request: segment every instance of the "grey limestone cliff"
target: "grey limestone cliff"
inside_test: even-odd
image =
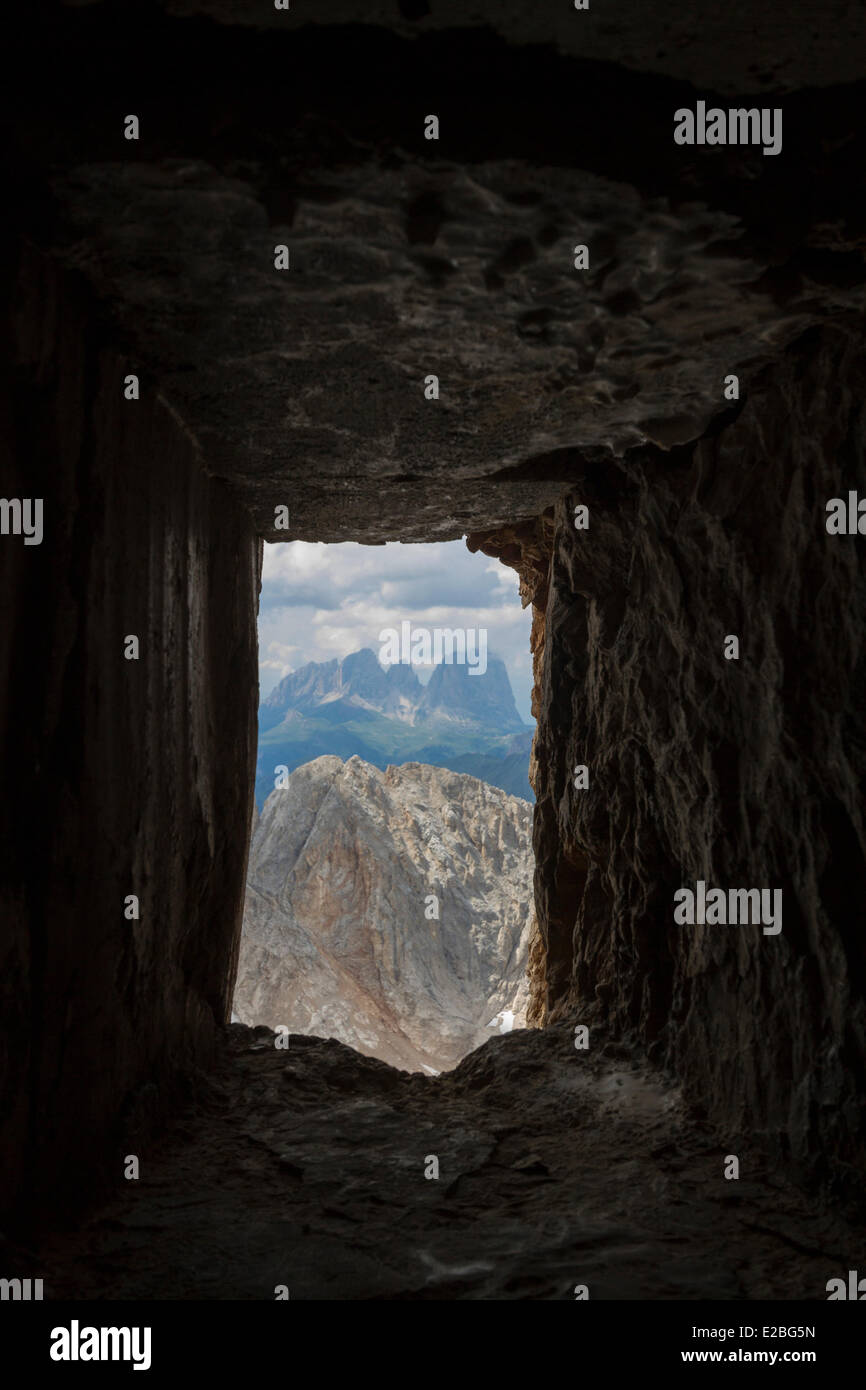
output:
[[[531,806],[474,778],[415,763],[380,770],[355,757],[346,762],[328,755],[293,771],[285,788],[272,792],[253,828],[242,943],[233,1011],[241,1022],[331,1037],[407,1070],[445,1070],[499,1029],[524,1025],[527,996],[526,964],[532,921]]]

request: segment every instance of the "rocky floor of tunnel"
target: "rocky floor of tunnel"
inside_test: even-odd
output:
[[[622,1046],[594,1031],[590,1050],[576,1051],[569,1023],[492,1038],[451,1072],[435,1077],[396,1071],[335,1041],[292,1035],[288,1050],[276,1050],[272,1030],[231,1026],[216,1070],[197,1078],[196,1098],[171,1131],[140,1151],[141,1176],[70,1228],[14,1250],[16,1263],[43,1270],[46,1299],[272,1300],[282,1284],[293,1300],[573,1300],[582,1284],[591,1300],[824,1300],[827,1280],[855,1265],[864,1233],[775,1174],[752,1143],[729,1144],[685,1107],[678,1087]],[[724,1180],[724,1155],[738,1152],[740,1180]],[[429,1155],[439,1158],[439,1180],[424,1177]]]

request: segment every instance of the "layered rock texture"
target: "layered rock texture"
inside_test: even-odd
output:
[[[213,1055],[215,1028],[224,1015],[241,922],[246,845],[235,827],[249,824],[255,751],[255,621],[262,548],[224,483],[206,477],[194,444],[164,399],[152,396],[128,409],[123,397],[124,365],[106,342],[85,295],[32,247],[26,247],[16,270],[30,317],[18,312],[15,373],[4,374],[3,496],[44,499],[44,538],[36,547],[11,534],[0,537],[0,718],[7,734],[0,761],[5,796],[0,807],[0,935],[4,1044],[0,1051],[1,1189],[9,1201],[24,1173],[41,1209],[81,1201],[81,1194],[113,1176],[121,1128],[134,1135],[149,1127],[177,1095],[175,1081],[188,1064]],[[124,659],[129,635],[139,638],[139,659]]]
[[[444,1071],[490,1036],[492,1023],[505,1013],[514,1027],[525,1026],[528,944],[533,923],[531,807],[475,779],[415,763],[380,771],[356,758],[322,757],[292,772],[286,787],[271,793],[253,830],[239,965],[233,1008],[241,1022],[334,1038],[402,1069]]]
[[[810,7],[622,6],[614,13],[439,0],[284,11],[218,0],[106,3],[22,9],[10,61],[20,80],[5,171],[3,498],[44,498],[45,539],[32,548],[6,527],[0,539],[3,776],[0,1102],[6,1122],[0,1172],[4,1228],[114,1182],[178,1099],[178,1073],[222,1057],[229,1105],[258,1064],[228,1043],[255,766],[255,614],[260,538],[379,542],[460,538],[516,567],[534,614],[536,935],[530,949],[534,1021],[519,1070],[466,1060],[462,1080],[400,1076],[331,1042],[311,1044],[327,1073],[361,1087],[434,1086],[452,1135],[478,1110],[518,1126],[530,1095],[540,1134],[563,1093],[545,1041],[584,1019],[675,1075],[726,1153],[761,1142],[776,1172],[822,1184],[825,1195],[862,1192],[866,1077],[864,743],[865,538],[826,534],[826,501],[864,490],[865,22],[857,6],[826,19]],[[674,111],[701,102],[783,110],[783,151],[674,144]],[[672,894],[700,879],[720,888],[782,888],[783,928],[676,926]],[[454,1149],[457,1192],[479,1212],[492,1175],[474,1140]],[[292,1084],[263,1071],[254,1134],[268,1144]],[[320,1160],[333,1175],[333,1113],[314,1094]],[[414,1266],[378,1285],[367,1267],[369,1290],[434,1292]],[[176,1211],[180,1172],[196,1194],[192,1152],[169,1169]],[[502,1207],[494,1205],[487,1258],[497,1269]],[[835,1253],[831,1273],[861,1258],[855,1236]],[[630,1129],[650,1185],[649,1131]],[[423,138],[427,112],[440,115],[439,142]],[[299,1230],[316,1200],[298,1186]],[[721,1293],[780,1286],[756,1276]],[[139,116],[139,140],[123,138],[126,112]],[[589,530],[573,528],[574,506],[589,507]],[[439,400],[424,399],[426,375],[440,377]],[[140,637],[138,661],[123,659],[128,634]],[[610,1246],[621,1269],[634,1246]],[[714,1199],[703,1230],[720,1225]]]
[[[553,1017],[572,1006],[634,1034],[685,1078],[689,1097],[736,1122],[744,1120],[800,1168],[856,1174],[863,1165],[866,947],[858,903],[866,880],[862,791],[866,774],[864,639],[866,580],[861,537],[827,535],[825,500],[854,488],[866,496],[863,401],[866,378],[857,324],[810,335],[756,383],[746,410],[719,435],[671,458],[646,450],[606,476],[600,489],[589,476],[557,511],[544,637],[536,772],[539,923],[547,947],[534,974],[536,1017]],[[673,918],[673,893],[699,879],[712,886],[781,888],[783,929],[773,937],[756,926],[677,926]],[[582,534],[571,523],[571,501],[592,506],[592,529]],[[589,790],[575,790],[573,769],[580,762],[591,766]],[[729,634],[739,634],[739,660],[723,659]]]

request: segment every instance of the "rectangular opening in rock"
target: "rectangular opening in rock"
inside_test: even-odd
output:
[[[399,1068],[436,1073],[450,1068],[495,1033],[526,1026],[528,950],[534,928],[532,827],[530,610],[522,608],[515,571],[458,541],[413,545],[318,544],[296,541],[265,546],[259,622],[260,707],[255,802],[233,1020],[272,1029],[289,1047],[291,1033],[331,1037]]]

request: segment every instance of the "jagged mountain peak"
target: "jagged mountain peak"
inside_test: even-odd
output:
[[[484,674],[472,674],[469,666],[443,664],[436,667],[425,687],[410,664],[381,666],[373,649],[363,648],[339,660],[307,664],[284,678],[260,706],[256,796],[260,806],[274,788],[277,767],[295,769],[325,754],[345,759],[357,755],[380,768],[415,761],[472,775],[523,799],[531,798],[528,775],[532,729],[522,723],[516,708],[506,668],[500,660],[490,656]]]
[[[357,757],[323,756],[294,770],[283,788],[271,793],[254,828],[250,852],[244,926],[234,1008],[241,1021],[334,1037],[410,1071],[447,1069],[491,1035],[490,1021],[506,1012],[517,1027],[525,1024],[527,953],[532,924],[531,806],[474,777],[414,762],[380,769]]]
[[[525,728],[516,707],[506,667],[500,659],[490,656],[484,674],[478,674],[465,665],[451,665],[444,663],[436,666],[424,691],[419,706],[419,716],[442,716],[486,723],[502,731],[521,730]]]
[[[275,713],[283,716],[294,709],[309,713],[337,700],[409,722],[434,718],[483,724],[504,732],[526,728],[517,711],[506,667],[497,657],[489,657],[485,672],[478,672],[463,664],[437,664],[426,687],[422,684],[412,666],[400,663],[384,668],[371,648],[362,648],[337,661],[311,662],[284,677],[261,704],[271,726]]]

